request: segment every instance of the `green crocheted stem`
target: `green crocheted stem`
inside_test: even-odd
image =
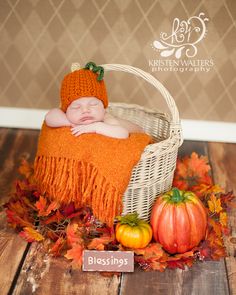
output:
[[[85,69],[89,69],[89,70],[93,71],[93,72],[98,74],[97,79],[99,81],[101,81],[103,79],[104,75],[104,68],[100,66],[98,66],[93,62],[89,62],[85,65]]]

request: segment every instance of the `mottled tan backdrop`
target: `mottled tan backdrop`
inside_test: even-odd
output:
[[[47,109],[58,105],[59,90],[61,78],[70,70],[71,63],[76,61],[83,64],[91,60],[100,64],[107,63],[122,63],[139,67],[151,73],[149,59],[162,59],[159,52],[153,50],[150,45],[154,40],[158,40],[161,32],[170,32],[174,18],[185,20],[203,11],[209,19],[206,36],[197,46],[198,52],[194,59],[210,59],[214,60],[214,65],[209,72],[154,72],[153,75],[159,79],[171,93],[175,99],[180,112],[181,118],[190,119],[216,120],[236,122],[236,100],[235,96],[236,88],[236,0],[230,0],[131,0],[4,0],[0,0],[0,106],[35,108]],[[149,84],[126,73],[109,72],[106,76],[108,92],[111,101],[121,101],[141,104],[150,107],[166,110],[162,97]]]

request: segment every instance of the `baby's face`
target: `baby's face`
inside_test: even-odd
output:
[[[101,100],[100,100],[95,97],[82,97],[72,102],[68,107],[66,113],[67,119],[73,124],[79,125],[83,125],[101,121],[103,121],[105,114],[105,109],[103,104]]]

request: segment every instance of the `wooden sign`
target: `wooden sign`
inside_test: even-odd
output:
[[[134,270],[134,253],[131,251],[102,251],[88,250],[84,250],[83,255],[83,271],[95,271],[128,272],[133,272]]]

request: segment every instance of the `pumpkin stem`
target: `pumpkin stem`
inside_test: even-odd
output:
[[[171,200],[175,203],[178,203],[183,201],[184,199],[184,197],[180,194],[180,190],[178,188],[174,188],[172,189],[173,193]]]
[[[130,213],[124,216],[120,216],[116,217],[121,224],[127,224],[131,226],[137,226],[140,222],[140,218],[139,220],[138,213],[136,212],[132,213]]]

